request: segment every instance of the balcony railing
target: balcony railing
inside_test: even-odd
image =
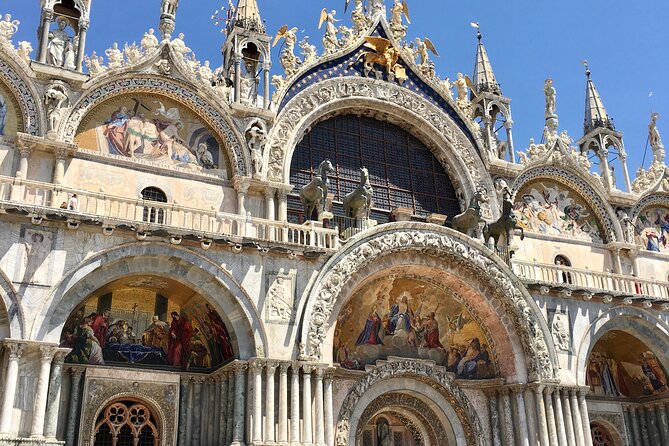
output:
[[[19,180],[15,178],[0,176],[0,208],[20,207],[35,216],[47,216],[58,213],[84,221],[98,221],[105,226],[142,228],[148,232],[161,230],[174,235],[193,234],[205,239],[219,239],[227,237],[247,238],[265,242],[283,243],[321,249],[339,249],[338,228],[327,229],[220,212],[146,200],[139,198],[127,198],[69,188],[47,183]],[[69,211],[61,208],[61,203],[67,202],[73,194],[77,195],[78,203],[76,211]]]
[[[669,300],[669,283],[617,274],[570,267],[559,265],[544,264],[511,259],[512,268],[518,277],[527,282],[552,286],[561,286],[575,290],[580,289],[587,290],[597,293],[631,297],[648,298],[655,300]]]

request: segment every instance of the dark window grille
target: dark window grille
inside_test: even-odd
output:
[[[336,171],[330,176],[330,191],[334,196],[333,213],[338,216],[344,216],[342,205],[343,198],[358,187],[360,176],[359,169],[364,166],[369,170],[371,183],[374,189],[374,197],[372,217],[382,223],[388,222],[392,210],[400,207],[412,209],[417,216],[424,217],[432,213],[444,214],[451,218],[461,212],[455,190],[444,168],[427,146],[405,130],[395,125],[366,117],[346,115],[332,118],[316,125],[297,146],[291,163],[291,182],[296,188],[288,201],[289,221],[302,224],[304,218],[298,194],[300,189],[311,181],[316,174],[319,164],[326,159],[331,159]]]
[[[143,221],[160,224],[164,224],[165,219],[164,210],[155,208],[149,203],[145,203],[143,213]],[[161,190],[155,187],[146,187],[141,193],[143,200],[161,203],[167,203],[167,198],[165,193]]]

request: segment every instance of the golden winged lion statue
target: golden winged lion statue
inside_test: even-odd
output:
[[[398,63],[400,56],[400,50],[392,46],[392,43],[387,39],[380,37],[368,36],[364,45],[369,51],[362,52],[355,61],[349,65],[352,66],[359,62],[362,58],[364,66],[364,76],[368,76],[373,70],[377,78],[381,78],[382,72],[376,69],[374,65],[379,65],[385,68],[385,71],[390,81],[396,80],[401,84],[408,79],[406,69]]]

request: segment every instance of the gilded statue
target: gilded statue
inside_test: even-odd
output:
[[[408,79],[406,69],[399,64],[400,50],[394,47],[389,40],[381,37],[367,36],[365,38],[366,42],[364,47],[370,50],[362,53],[351,65],[356,64],[361,58],[364,62],[364,72],[367,77],[372,70],[376,73],[377,78],[381,77],[381,72],[375,69],[375,64],[384,67],[389,80],[392,81],[396,79],[401,83]]]

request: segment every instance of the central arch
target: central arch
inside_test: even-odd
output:
[[[532,298],[519,280],[500,259],[478,242],[444,227],[415,223],[393,223],[379,226],[350,240],[345,247],[326,264],[316,281],[304,311],[301,338],[305,346],[303,357],[316,360],[329,360],[337,316],[354,291],[369,277],[371,271],[380,271],[390,267],[421,266],[451,274],[460,278],[460,284],[477,283],[477,290],[464,285],[466,290],[484,296],[487,306],[496,309],[493,319],[502,323],[498,327],[507,334],[498,349],[513,358],[513,363],[502,373],[508,377],[522,380],[551,379],[555,377],[557,366],[554,362],[557,357],[546,322]]]

